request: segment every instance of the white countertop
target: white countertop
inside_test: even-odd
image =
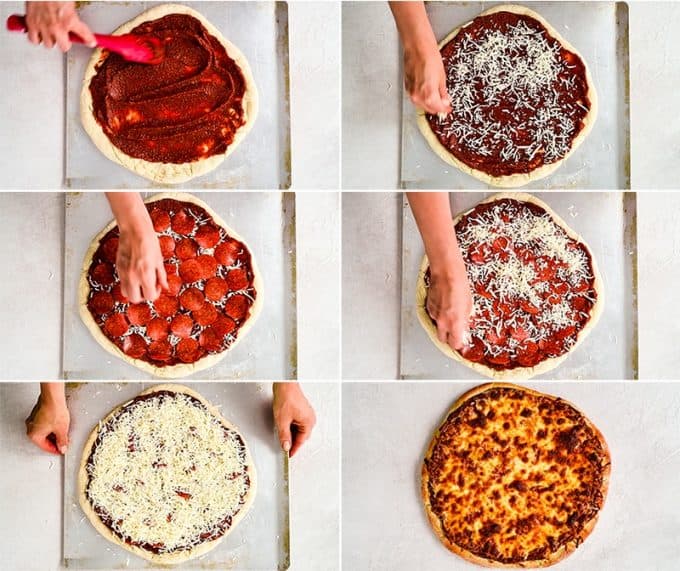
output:
[[[4,268],[4,278],[0,283],[0,301],[6,309],[3,314],[5,330],[0,351],[0,379],[45,380],[62,378],[61,347],[62,341],[64,193],[0,193],[0,267]],[[339,353],[340,331],[339,315],[340,231],[339,194],[335,192],[310,192],[296,193],[296,241],[298,332],[298,378],[312,380],[338,379],[340,372]],[[101,196],[102,208],[108,208],[105,198]]]
[[[362,190],[369,189],[394,189],[399,187],[400,177],[402,79],[398,36],[387,2],[346,2],[343,9],[343,103],[342,172],[343,188]],[[677,187],[680,179],[680,115],[677,111],[677,91],[680,86],[680,37],[675,31],[680,25],[680,2],[642,2],[630,1],[629,6],[631,152],[631,185],[633,189]]]
[[[401,296],[401,235],[402,199],[400,193],[343,193],[343,379],[394,379],[399,377]],[[677,379],[680,368],[680,355],[676,346],[680,308],[676,302],[677,285],[680,281],[680,193],[666,192],[637,192],[639,378],[644,379]]]
[[[25,434],[24,420],[30,412],[38,393],[37,383],[0,383],[0,455],[3,460],[0,469],[0,536],[2,540],[2,568],[9,571],[43,571],[62,568],[62,517],[63,463],[61,458],[42,452],[29,441]],[[291,493],[291,570],[298,571],[338,570],[339,536],[339,386],[334,383],[303,384],[303,389],[316,410],[318,423],[311,439],[291,461],[290,489]]]
[[[340,36],[339,31],[340,9],[336,3],[316,2],[291,2],[289,8],[289,35],[292,183],[294,189],[337,189],[339,184],[340,112]],[[64,177],[64,157],[65,59],[58,50],[37,49],[27,41],[3,30],[0,34],[0,66],[3,70],[4,86],[0,102],[4,136],[0,137],[0,154],[3,158],[3,173],[0,179],[0,189],[61,189]],[[4,22],[11,13],[25,13],[23,2],[4,2],[0,3],[0,21]]]
[[[353,383],[343,385],[343,441],[353,443],[343,453],[343,548],[343,564],[347,569],[367,571],[408,571],[418,569],[433,571],[475,570],[480,568],[450,553],[437,539],[426,518],[420,493],[420,470],[422,460],[433,433],[454,401],[475,383]],[[676,541],[680,533],[680,416],[680,388],[679,384],[621,383],[552,383],[530,383],[529,387],[565,398],[586,414],[604,435],[611,453],[612,469],[608,495],[593,532],[576,551],[555,568],[566,571],[671,571],[677,569],[680,559]]]

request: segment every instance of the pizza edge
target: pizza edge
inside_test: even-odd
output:
[[[129,156],[114,145],[108,138],[94,116],[92,99],[89,88],[90,82],[96,71],[97,64],[105,57],[101,48],[95,49],[87,65],[82,84],[80,99],[80,116],[83,127],[96,146],[107,158],[140,176],[158,183],[177,184],[205,174],[219,166],[229,154],[235,150],[251,129],[258,115],[258,93],[250,66],[243,53],[232,43],[223,36],[219,30],[200,13],[186,6],[177,4],[162,4],[148,9],[116,29],[112,35],[125,34],[140,24],[171,14],[185,14],[195,17],[222,45],[240,69],[245,79],[245,91],[242,104],[244,109],[245,123],[236,131],[233,142],[224,153],[195,161],[181,164],[148,161]]]
[[[553,163],[541,166],[527,173],[518,173],[497,177],[480,170],[472,168],[453,155],[447,148],[442,145],[430,127],[425,111],[421,109],[416,110],[418,128],[432,149],[441,159],[457,168],[463,172],[489,185],[504,188],[513,188],[525,185],[548,176],[559,168],[583,142],[592,129],[598,114],[598,100],[597,95],[587,62],[576,48],[560,35],[558,31],[546,20],[542,16],[530,9],[519,5],[506,4],[493,7],[480,13],[477,17],[489,15],[497,12],[504,11],[532,17],[544,26],[547,31],[562,47],[578,56],[583,61],[588,89],[587,95],[591,102],[591,106],[583,121],[584,127],[574,139],[569,150],[565,156]],[[449,42],[464,28],[471,24],[472,20],[455,29],[438,44],[440,50]]]
[[[422,464],[421,473],[421,495],[427,517],[436,535],[446,548],[464,559],[473,563],[487,567],[499,567],[532,568],[547,567],[555,564],[567,557],[588,537],[593,530],[598,520],[600,511],[604,506],[608,492],[611,469],[611,454],[607,443],[602,433],[584,413],[570,401],[557,396],[544,393],[517,384],[501,382],[492,382],[482,384],[467,391],[457,398],[453,405],[445,414],[433,434]],[[441,430],[446,423],[449,416],[477,395],[497,388],[510,388],[522,391],[531,395],[549,399],[555,401],[559,400],[567,404],[577,411],[598,439],[603,449],[603,455],[607,460],[606,465],[602,467],[602,505],[595,516],[587,523],[578,538],[570,542],[548,557],[544,559],[519,563],[506,564],[478,556],[450,541],[443,531],[440,520],[434,513],[429,498],[429,474],[426,463],[430,459],[441,434]]]
[[[251,255],[251,266],[254,278],[253,283],[256,293],[255,300],[250,308],[250,315],[238,331],[237,337],[228,349],[202,358],[192,363],[184,363],[163,367],[156,366],[146,361],[128,356],[105,335],[91,314],[87,305],[90,288],[88,280],[88,272],[101,240],[118,223],[114,219],[93,239],[85,255],[78,288],[78,305],[81,319],[96,341],[108,352],[145,372],[160,378],[172,379],[189,375],[214,366],[228,354],[253,327],[261,312],[263,301],[263,286],[262,279],[251,248],[243,238],[229,227],[220,216],[205,203],[191,194],[175,192],[171,193],[160,193],[150,197],[144,201],[146,205],[166,198],[194,204],[206,210],[216,224],[225,230],[229,236],[243,243]]]
[[[257,491],[257,475],[250,451],[242,432],[234,425],[223,417],[218,409],[200,394],[183,385],[175,384],[161,384],[149,388],[136,395],[141,396],[165,390],[185,394],[197,399],[205,406],[209,413],[219,420],[222,425],[238,433],[243,440],[246,454],[245,468],[250,478],[250,485],[243,504],[237,514],[233,517],[231,526],[223,535],[216,539],[201,544],[191,549],[167,554],[156,554],[136,546],[128,545],[123,541],[104,524],[94,510],[87,498],[86,491],[88,480],[86,466],[93,445],[99,433],[100,425],[104,425],[124,407],[136,397],[130,399],[116,407],[98,423],[93,428],[84,446],[78,473],[78,495],[81,508],[94,528],[107,540],[147,560],[157,563],[174,565],[195,558],[212,550],[231,532],[248,512],[255,498]]]
[[[554,369],[567,359],[597,324],[603,311],[605,302],[604,285],[595,258],[589,245],[581,236],[568,226],[564,220],[545,203],[541,200],[530,194],[518,192],[502,192],[486,198],[467,210],[458,214],[453,220],[454,227],[463,217],[471,212],[480,205],[504,199],[511,199],[534,204],[544,209],[551,217],[554,223],[564,230],[568,236],[582,244],[590,255],[594,278],[593,287],[597,295],[596,301],[590,311],[590,318],[585,327],[578,332],[575,344],[570,349],[560,356],[544,360],[532,367],[518,367],[511,369],[499,370],[468,360],[460,353],[438,339],[436,328],[426,309],[427,288],[425,284],[425,277],[429,264],[428,257],[424,255],[419,272],[416,290],[416,310],[419,321],[432,341],[445,355],[487,377],[500,380],[526,380],[540,374],[546,373]]]

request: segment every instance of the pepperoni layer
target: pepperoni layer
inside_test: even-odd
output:
[[[245,123],[243,100],[246,90],[246,81],[240,68],[217,39],[208,32],[198,19],[186,14],[172,14],[144,23],[131,30],[132,34],[150,34],[158,37],[164,42],[165,56],[159,65],[148,65],[129,62],[113,52],[105,52],[89,85],[92,98],[93,114],[112,144],[129,156],[148,161],[179,164],[192,162],[225,153],[234,140],[236,133]]]
[[[205,356],[227,350],[237,338],[240,329],[250,316],[251,307],[257,295],[250,253],[244,244],[228,236],[201,206],[168,199],[147,204],[162,249],[169,287],[155,302],[132,304],[122,295],[115,262],[119,231],[116,226],[101,239],[88,273],[90,288],[87,305],[92,317],[111,341],[130,357],[146,361],[160,367],[195,362]]]

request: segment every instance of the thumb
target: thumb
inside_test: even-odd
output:
[[[451,101],[450,96],[448,92],[445,79],[440,85],[439,91],[442,103],[442,104],[446,109],[446,114],[450,113],[452,109],[451,106]]]
[[[68,435],[68,431],[67,427],[57,427],[54,431],[55,436],[56,440],[56,444],[58,449],[61,454],[66,454],[68,447],[68,441],[69,443]]]
[[[290,422],[284,422],[279,425],[278,430],[279,439],[282,449],[286,452],[290,452],[292,439],[291,435]]]

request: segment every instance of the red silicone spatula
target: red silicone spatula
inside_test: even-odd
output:
[[[110,35],[94,34],[98,46],[119,54],[126,60],[139,63],[152,64],[157,64],[163,61],[165,52],[163,43],[157,36],[127,34],[114,36]],[[27,32],[25,16],[15,14],[10,16],[7,21],[7,29],[11,31]],[[71,32],[69,36],[71,42],[84,43],[83,39]]]

